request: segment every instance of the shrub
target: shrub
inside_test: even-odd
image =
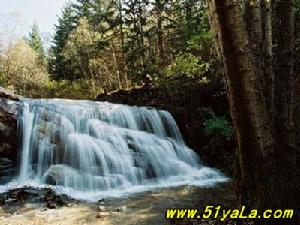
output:
[[[209,108],[206,112],[209,116],[209,118],[204,120],[204,132],[207,134],[215,134],[217,133],[223,136],[227,139],[229,140],[232,137],[233,133],[233,129],[231,123],[223,116],[218,116],[210,109]]]

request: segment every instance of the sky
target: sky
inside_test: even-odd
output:
[[[37,22],[41,32],[45,34],[53,33],[54,29],[54,25],[57,21],[57,16],[60,15],[62,7],[65,3],[70,0],[0,0],[0,20],[4,21],[8,18],[12,17],[9,15],[15,15],[16,19],[14,26],[17,26],[19,30],[17,35],[22,36],[27,35],[30,30],[32,25],[35,21]],[[9,25],[5,24],[5,25],[0,26],[0,33],[4,31]],[[9,27],[10,30],[15,28]]]

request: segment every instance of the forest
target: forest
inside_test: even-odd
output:
[[[163,82],[169,78],[182,77],[193,78],[205,82],[219,76],[220,64],[217,59],[213,44],[213,37],[209,27],[206,7],[203,1],[114,1],[100,1],[80,0],[65,5],[59,18],[50,46],[46,50],[37,24],[33,24],[31,32],[23,39],[14,41],[7,49],[2,49],[1,60],[1,85],[15,90],[19,93],[31,97],[58,97],[81,98],[94,98],[97,94],[110,92],[120,89],[128,89],[132,87],[139,86],[150,80],[154,83]],[[19,79],[23,79],[23,83],[18,83]],[[61,91],[67,87],[68,91]]]
[[[51,163],[40,158],[49,156],[45,149],[55,149],[65,141],[67,146],[59,147],[69,154],[68,148],[90,146],[85,156],[78,150],[80,157],[89,157],[96,145],[90,138],[78,136],[87,133],[94,138],[102,139],[114,145],[114,137],[121,143],[109,149],[123,148],[123,143],[135,154],[140,154],[143,145],[152,145],[163,150],[157,157],[171,157],[175,167],[166,168],[157,161],[153,162],[151,156],[135,161],[134,168],[146,168],[140,182],[155,177],[168,177],[175,168],[181,168],[172,155],[163,155],[172,149],[181,160],[194,169],[194,161],[184,158],[190,156],[189,148],[193,149],[208,166],[217,167],[221,172],[209,171],[210,176],[223,180],[223,175],[230,178],[230,187],[216,189],[224,195],[235,194],[230,206],[244,206],[261,210],[270,209],[294,209],[294,217],[290,220],[255,220],[252,224],[300,224],[299,208],[300,204],[300,106],[300,0],[121,0],[74,0],[65,4],[60,13],[52,35],[47,42],[38,25],[38,21],[31,26],[31,30],[26,36],[16,39],[0,33],[0,86],[30,100],[28,112],[24,101],[22,123],[23,141],[21,159],[12,157],[20,166],[22,179],[30,179],[26,159],[39,178],[43,172],[46,183],[78,188],[76,173],[60,166],[66,164],[76,167],[79,163],[80,170],[93,174],[87,167],[91,165],[103,168],[103,158],[93,161],[92,157],[83,162],[63,160],[74,157],[73,152],[59,160],[60,154],[51,158]],[[99,113],[94,105],[96,101],[123,104],[118,111],[120,118],[114,114],[107,114],[101,108],[114,108],[102,104]],[[31,159],[26,158],[24,135],[26,131],[31,131],[27,145],[28,152],[32,151]],[[71,184],[58,178],[60,173],[68,173],[75,177]],[[136,130],[155,134],[151,142],[131,130]],[[107,159],[111,177],[120,172],[113,171],[115,159]],[[68,137],[56,135],[52,129],[70,133]],[[35,125],[48,141],[35,134]],[[95,121],[97,119],[113,125],[113,129]],[[72,102],[58,99],[87,100],[92,102]],[[199,192],[195,191],[201,202],[207,202]],[[89,190],[98,188],[98,183],[91,183]],[[31,118],[31,128],[26,127],[26,119]],[[200,222],[190,221],[186,224],[207,224]],[[172,118],[162,111],[157,109],[168,110]],[[75,111],[67,112],[66,104]],[[130,107],[126,105],[140,106],[139,110]],[[155,135],[164,137],[164,141],[158,140]],[[82,177],[79,186],[87,183]],[[65,118],[75,126],[71,129]],[[85,116],[74,119],[72,114]],[[134,120],[141,121],[131,128]],[[182,149],[183,155],[177,152],[177,148]],[[94,107],[92,111],[83,111],[90,107]],[[175,221],[170,221],[173,225],[182,223]],[[169,141],[174,135],[176,142]],[[123,129],[114,131],[118,125]],[[96,176],[105,176],[104,171]],[[123,134],[125,128],[131,131]],[[13,15],[9,22],[14,23]],[[36,117],[30,117],[34,111]],[[210,199],[215,194],[208,194]],[[158,111],[153,113],[151,107]],[[54,129],[58,122],[60,127]],[[243,222],[233,224],[247,224]]]

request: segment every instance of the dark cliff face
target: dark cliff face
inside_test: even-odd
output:
[[[122,90],[112,93],[99,95],[96,100],[124,104],[140,106],[148,106],[167,110],[172,114],[175,119],[188,146],[194,149],[201,157],[204,162],[210,166],[216,167],[224,172],[228,175],[233,175],[234,161],[234,140],[228,140],[218,134],[212,134],[208,135],[204,133],[203,123],[205,119],[203,114],[200,109],[208,107],[220,115],[228,114],[229,108],[226,96],[224,93],[218,93],[204,85],[194,85],[193,87],[189,87],[187,91],[183,93],[177,93],[174,95],[170,95],[165,89],[149,85],[148,85],[143,87],[129,90],[126,91]]]
[[[20,107],[20,103],[17,96],[16,97],[13,93],[1,88],[0,89],[0,184],[7,183],[5,182],[9,181],[16,171],[18,158],[18,125],[17,118]]]

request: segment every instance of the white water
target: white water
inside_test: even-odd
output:
[[[34,115],[30,110],[29,105],[28,103],[24,103],[24,108],[22,120],[22,131],[26,131],[27,132],[23,132],[22,145],[22,153],[20,165],[20,180],[24,182],[28,180],[29,170],[30,162],[29,164],[30,148],[30,140],[32,131]]]
[[[23,136],[19,178],[9,185],[23,185],[28,184],[36,186],[53,185],[62,192],[79,199],[94,200],[101,196],[119,196],[129,193],[147,190],[154,188],[188,184],[199,185],[210,185],[227,180],[224,176],[216,170],[202,166],[198,156],[189,148],[185,144],[181,134],[171,114],[165,111],[100,102],[64,100],[24,100],[24,111],[21,119]]]

